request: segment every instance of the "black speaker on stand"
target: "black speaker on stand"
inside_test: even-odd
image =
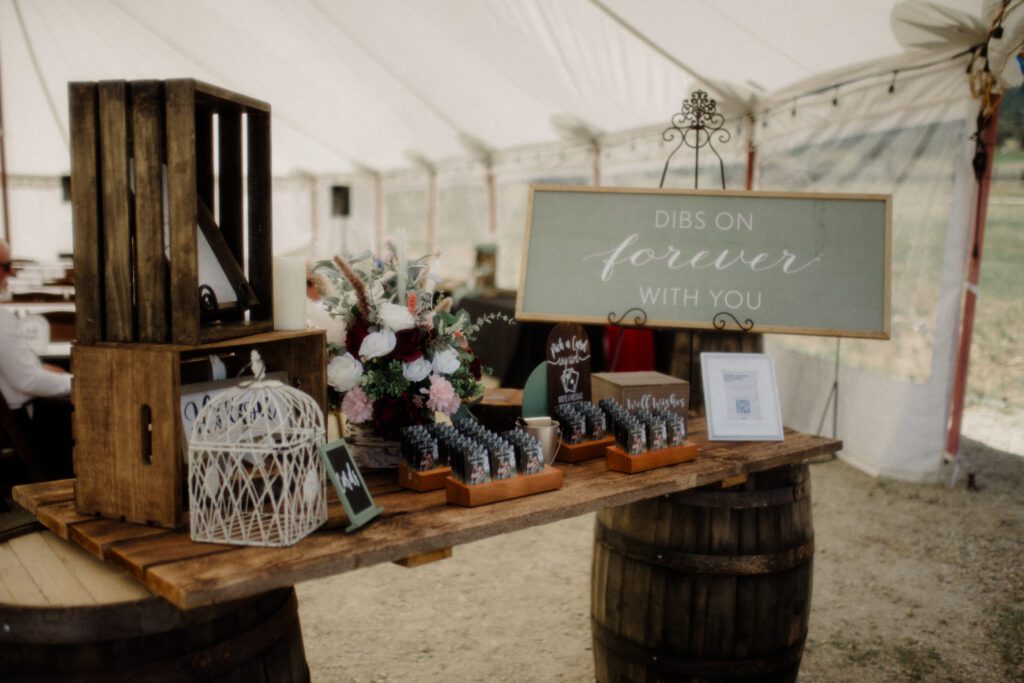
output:
[[[350,187],[342,185],[335,185],[331,187],[331,215],[335,217],[348,217],[350,214]]]
[[[331,190],[331,228],[334,233],[331,244],[339,246],[341,254],[347,252],[349,245],[347,220],[351,211],[350,196],[350,187],[343,185],[332,185]]]

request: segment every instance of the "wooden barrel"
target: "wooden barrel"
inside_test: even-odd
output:
[[[0,677],[5,681],[50,681],[73,682],[98,681],[183,681],[236,680],[248,683],[309,681],[294,591],[290,588],[272,591],[255,597],[184,611],[151,594],[132,580],[47,531],[30,533],[0,545]]]
[[[596,680],[614,682],[695,681],[795,681],[807,632],[812,582],[813,537],[808,467],[789,466],[751,475],[745,483],[728,489],[709,487],[603,510],[597,515],[592,571],[592,621]]]
[[[658,332],[662,339],[661,344],[671,348],[671,361],[668,373],[678,378],[686,380],[690,383],[690,415],[702,416],[706,414],[704,403],[703,380],[700,364],[700,353],[705,352],[763,353],[763,338],[761,334],[731,331],[703,330],[669,332]]]
[[[486,427],[492,431],[500,433],[515,428],[517,418],[521,417],[523,412],[523,389],[501,387],[496,389],[487,389],[479,402],[469,407],[470,412]]]

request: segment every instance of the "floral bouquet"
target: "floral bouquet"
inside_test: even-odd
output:
[[[435,304],[432,282],[427,278],[430,256],[408,261],[391,243],[386,258],[373,258],[369,252],[351,258],[317,262],[313,270],[321,290],[321,302],[330,316],[344,324],[343,337],[328,335],[328,404],[344,413],[349,424],[371,425],[376,436],[391,440],[399,439],[401,427],[434,421],[435,411],[451,416],[465,403],[478,399],[484,391],[480,381],[482,367],[470,344],[482,325],[501,315],[484,316],[473,323],[466,313],[451,314],[452,300],[446,297]]]

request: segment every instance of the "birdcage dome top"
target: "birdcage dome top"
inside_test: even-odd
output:
[[[325,433],[323,414],[316,402],[309,395],[278,380],[266,379],[264,365],[257,351],[253,350],[251,364],[255,377],[215,396],[199,413],[193,425],[189,447],[203,447],[214,446],[226,450],[238,449],[248,451],[281,449],[320,439]]]

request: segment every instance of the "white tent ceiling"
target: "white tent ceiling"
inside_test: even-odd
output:
[[[666,156],[658,135],[696,87],[709,89],[726,113],[753,115],[759,125],[732,120],[734,161],[744,153],[743,140],[756,129],[758,187],[763,189],[880,192],[895,195],[894,232],[893,341],[844,344],[843,400],[838,422],[847,457],[869,471],[918,480],[936,476],[941,464],[975,185],[969,162],[976,106],[967,83],[976,84],[983,51],[1004,85],[1020,84],[1022,73],[1014,58],[1024,43],[1024,0],[617,0],[0,0],[0,66],[7,161],[21,198],[11,200],[20,254],[68,249],[71,212],[54,177],[68,173],[67,82],[192,77],[269,102],[273,109],[275,250],[320,256],[382,243],[382,237],[403,230],[410,249],[445,252],[448,266],[470,269],[474,242],[498,243],[498,284],[517,277],[528,182],[585,182],[600,169],[611,182],[648,184]],[[811,431],[833,383],[833,369],[811,349],[777,349],[787,424]],[[354,199],[350,218],[330,216],[330,186],[347,173]],[[998,7],[1007,8],[1002,39],[988,36]],[[485,175],[480,158],[492,161]]]
[[[273,107],[274,173],[340,174],[362,169],[390,171],[410,166],[414,157],[434,162],[469,156],[467,142],[498,150],[559,140],[557,121],[581,122],[592,132],[614,132],[663,124],[701,77],[762,97],[813,76],[903,51],[890,26],[894,0],[431,0],[183,0],[0,0],[0,55],[8,169],[14,175],[60,175],[68,172],[66,83],[77,80],[193,77],[268,101]],[[940,4],[980,16],[981,0],[942,0]],[[920,43],[936,40],[932,31],[903,38]],[[959,50],[955,34],[939,40]]]

